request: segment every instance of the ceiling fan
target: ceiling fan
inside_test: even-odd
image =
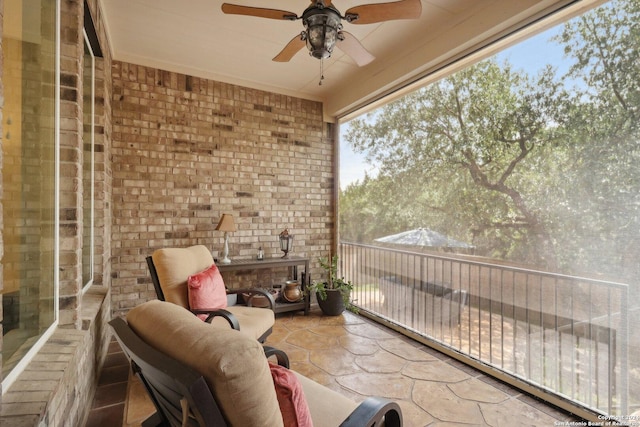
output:
[[[300,17],[295,13],[282,10],[236,5],[226,3],[222,4],[222,11],[226,14],[234,14],[281,20],[295,21],[301,18],[305,28],[299,35],[295,36],[273,60],[277,62],[289,62],[297,52],[306,46],[311,56],[322,60],[330,57],[335,46],[339,48],[354,60],[358,66],[364,66],[371,62],[375,57],[363,47],[359,40],[351,34],[343,30],[342,20],[354,24],[368,24],[400,19],[414,19],[420,16],[422,9],[421,0],[403,0],[392,2],[362,5],[353,7],[347,10],[343,16],[330,0],[312,0],[310,6],[305,9]]]

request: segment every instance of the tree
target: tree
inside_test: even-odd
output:
[[[436,222],[446,227],[445,232],[459,236],[460,232],[448,218],[462,220],[477,239],[486,241],[485,248],[493,254],[509,257],[516,251],[528,261],[538,265],[553,267],[555,258],[544,218],[526,199],[527,188],[535,184],[536,177],[530,173],[526,161],[541,147],[553,141],[555,133],[549,123],[558,124],[564,120],[563,110],[558,108],[558,100],[566,97],[550,68],[534,79],[521,72],[513,71],[508,64],[499,65],[495,60],[486,60],[415,92],[383,108],[373,116],[352,122],[346,139],[358,150],[371,153],[372,159],[379,163],[382,179],[408,183],[392,197],[399,202],[406,197],[419,203],[394,203],[403,208],[418,206],[425,214],[415,216],[439,218]],[[524,246],[529,248],[526,253],[521,253]]]
[[[558,208],[564,211],[564,222],[571,216],[576,231],[573,236],[561,234],[559,243],[568,253],[580,254],[566,261],[570,269],[592,270],[620,279],[637,278],[640,274],[637,261],[640,256],[640,157],[640,27],[640,2],[636,0],[610,2],[566,23],[562,32],[555,40],[564,45],[565,54],[574,60],[567,76],[580,82],[570,99],[571,111],[563,140],[566,147],[570,147],[571,156],[563,163],[565,196]]]

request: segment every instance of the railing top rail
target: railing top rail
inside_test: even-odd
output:
[[[573,281],[577,281],[623,289],[628,289],[629,285],[625,283],[609,281],[605,280],[578,276],[569,275],[558,273],[513,266],[491,263],[474,260],[470,260],[465,257],[454,257],[445,255],[427,254],[419,252],[358,243],[341,241],[339,245],[346,245],[389,252],[413,255],[423,258],[430,258],[478,266],[479,267],[493,268],[528,274],[533,274],[541,276],[559,278]]]

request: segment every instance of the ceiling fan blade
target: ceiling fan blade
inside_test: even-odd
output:
[[[292,12],[282,10],[261,8],[223,3],[221,7],[224,14],[233,14],[251,16],[273,19],[284,20],[294,20],[298,18],[296,14]]]
[[[391,20],[404,19],[415,19],[420,17],[422,10],[421,0],[401,0],[401,1],[373,4],[368,4],[352,7],[344,13],[347,18],[351,15],[358,15],[358,18],[350,22],[354,24],[369,24]]]
[[[356,62],[358,66],[365,66],[371,62],[376,58],[371,53],[367,51],[357,38],[348,32],[342,31],[342,35],[344,36],[344,40],[338,40],[336,46],[349,56]]]
[[[278,62],[286,62],[290,61],[295,54],[300,50],[306,46],[306,41],[302,40],[301,35],[297,35],[286,45],[280,53],[273,58],[273,61]]]

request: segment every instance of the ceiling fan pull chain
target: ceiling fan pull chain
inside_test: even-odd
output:
[[[322,84],[322,80],[324,80],[324,72],[323,68],[324,62],[324,58],[321,58],[320,61],[320,75],[319,86],[323,85]]]

